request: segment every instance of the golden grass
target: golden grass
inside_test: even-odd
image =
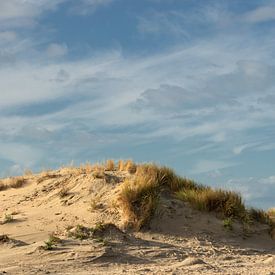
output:
[[[0,180],[0,191],[4,191],[4,190],[8,189],[8,186],[2,182]]]
[[[93,170],[92,174],[94,178],[98,178],[102,179],[105,178],[105,167],[99,164],[97,164],[93,166]]]
[[[20,188],[24,186],[27,182],[27,178],[26,180],[23,176],[19,176],[17,177],[13,177],[0,181],[0,191],[2,191],[6,190],[10,188]]]
[[[131,174],[134,174],[136,172],[137,166],[132,160],[127,160],[125,164],[124,169]]]
[[[118,167],[118,171],[124,171],[124,161],[123,160],[119,160],[118,162],[117,169]]]
[[[148,222],[153,214],[155,210],[157,204],[158,198],[158,187],[154,177],[151,177],[151,175],[140,175],[142,176],[137,176],[132,180],[126,179],[121,187],[121,191],[117,201],[118,205],[122,211],[126,226],[131,227],[138,230]]]
[[[227,191],[219,189],[215,190],[209,187],[204,188],[206,189],[201,189],[197,190],[193,189],[183,189],[177,192],[176,195],[181,200],[187,201],[195,208],[202,211],[206,211],[210,212],[213,211],[217,212],[222,213],[224,217],[238,218],[241,219],[245,218],[246,214],[246,210],[243,202],[241,196],[237,193],[231,191]]]
[[[115,164],[114,160],[107,160],[105,164],[105,169],[108,171],[114,171],[115,169]]]
[[[127,161],[119,160],[117,165],[118,171],[126,171],[130,173],[130,174],[134,174],[135,173],[137,169],[137,165],[131,160],[125,160]]]
[[[214,189],[197,183],[192,180],[177,176],[173,170],[167,167],[161,167],[155,164],[143,164],[136,166],[136,174],[131,178],[125,180],[121,187],[121,190],[118,196],[116,204],[120,208],[122,217],[125,221],[125,225],[138,230],[145,226],[149,222],[155,211],[159,200],[160,193],[165,190],[170,192],[180,199],[187,202],[193,207],[201,211],[214,212],[220,214],[226,219],[238,219],[244,223],[257,222],[270,224],[270,220],[264,211],[255,209],[247,209],[245,206],[241,196],[236,192],[218,189]],[[120,162],[119,169],[125,169],[125,163]]]
[[[271,208],[267,210],[267,213],[270,217],[275,219],[275,208]]]

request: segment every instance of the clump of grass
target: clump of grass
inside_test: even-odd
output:
[[[2,182],[0,180],[0,191],[4,191],[4,190],[8,189],[8,186]]]
[[[267,210],[267,213],[270,218],[274,218],[275,220],[275,208],[271,208]]]
[[[74,228],[70,228],[69,231],[69,237],[73,237],[73,238],[82,240],[94,238],[94,234],[97,232],[103,231],[106,225],[100,222],[96,224],[94,228],[92,228],[86,227],[82,225],[78,225]]]
[[[106,171],[114,171],[115,169],[115,164],[113,160],[107,160],[105,164],[105,167]]]
[[[24,172],[24,175],[27,176],[32,176],[33,174],[33,173],[30,169],[26,169]]]
[[[118,162],[117,169],[118,167],[118,171],[124,171],[124,168],[125,164],[123,160],[119,160]]]
[[[5,235],[0,235],[0,243],[8,243],[10,241],[10,237],[9,239],[8,235],[4,234]]]
[[[92,165],[90,163],[86,163],[85,168],[86,175],[87,174],[91,174],[92,172]]]
[[[63,198],[69,195],[69,191],[68,187],[63,186],[59,192],[58,193],[59,197],[62,198]]]
[[[233,229],[233,222],[231,218],[227,218],[223,220],[223,227],[228,230],[232,231]]]
[[[69,233],[69,237],[73,237],[73,238],[82,240],[91,238],[92,237],[93,229],[91,228],[86,227],[82,225],[77,225],[75,229],[74,227],[74,230],[71,229]]]
[[[50,234],[49,238],[46,242],[45,240],[43,248],[45,250],[53,250],[56,245],[62,242],[62,240],[60,238],[53,234]]]
[[[160,167],[154,164],[143,164],[137,166],[134,177],[126,179],[122,185],[121,190],[117,199],[116,204],[121,211],[122,218],[124,218],[126,226],[139,230],[149,222],[156,209],[159,200],[159,196],[162,191],[167,190],[175,194],[178,199],[189,202],[191,206],[201,211],[214,212],[220,215],[227,221],[237,219],[247,224],[250,219],[262,222],[266,222],[266,213],[259,211],[246,209],[244,203],[240,194],[232,191],[211,188],[197,183],[192,180],[177,176],[173,170],[167,167]],[[121,161],[118,166],[119,170],[125,170],[125,163]]]
[[[154,213],[158,202],[161,183],[158,177],[158,170],[153,166],[144,166],[144,169],[139,168],[139,173],[137,173],[133,179],[128,179],[122,184],[122,188],[117,201],[118,204],[123,213],[125,221],[125,225],[137,229],[139,229],[145,225],[149,221],[151,217]]]
[[[243,202],[241,197],[238,193],[231,191],[227,191],[219,189],[215,190],[209,187],[202,189],[183,189],[177,192],[176,194],[178,198],[188,202],[195,208],[202,211],[206,211],[210,212],[213,211],[217,212],[222,213],[224,217],[233,218],[238,218],[242,220],[246,215],[246,210]]]
[[[105,177],[105,170],[104,166],[98,164],[93,167],[93,172],[92,174],[94,178],[104,179]]]
[[[10,223],[14,221],[14,217],[10,214],[5,214],[3,222],[3,224]]]
[[[251,222],[255,221],[260,223],[269,224],[271,223],[271,220],[268,214],[268,213],[263,210],[259,209],[251,208],[247,210],[248,216],[248,220],[249,218]]]
[[[172,169],[165,167],[160,167],[154,164],[143,164],[136,167],[135,176],[131,179],[126,179],[121,187],[121,191],[118,197],[117,202],[125,221],[125,225],[138,230],[145,226],[148,223],[155,212],[159,201],[159,196],[162,190],[176,191],[187,186],[199,189],[199,185],[195,186],[193,182],[182,179],[176,175]]]
[[[132,160],[128,160],[128,162],[127,160],[124,166],[124,169],[130,173],[130,174],[134,174],[136,172],[137,166]]]
[[[12,177],[14,178],[10,178],[9,181],[9,187],[14,188],[20,188],[26,183],[26,179],[23,178],[25,177]]]
[[[91,200],[90,205],[90,209],[88,210],[93,211],[99,209],[101,204],[98,202],[100,202],[100,198],[97,196]]]

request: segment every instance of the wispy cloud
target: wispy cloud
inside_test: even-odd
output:
[[[77,2],[79,3],[75,3],[75,1],[72,1],[73,3],[69,10],[72,14],[73,13],[80,15],[88,15],[94,12],[100,7],[105,7],[109,5],[116,0],[81,0]]]
[[[252,23],[258,23],[271,21],[275,20],[275,5],[273,4],[269,4],[271,5],[261,6],[244,14],[243,19],[245,22]]]
[[[271,207],[274,202],[274,194],[272,191],[275,186],[275,177],[273,174],[272,176],[259,178],[256,177],[240,178],[231,179],[226,182],[224,186],[229,189],[239,191],[245,199],[247,204],[251,206],[265,208]]]

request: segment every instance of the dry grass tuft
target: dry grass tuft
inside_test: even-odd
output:
[[[114,171],[115,169],[115,162],[112,160],[107,160],[105,164],[105,169],[108,171]]]
[[[93,166],[93,170],[92,174],[94,178],[104,179],[105,177],[105,167],[101,165],[98,164]]]
[[[8,179],[8,184],[7,184],[9,188],[19,188],[23,187],[23,186],[27,181],[28,180],[24,179],[24,177],[13,177]]]
[[[24,172],[24,175],[27,176],[32,176],[33,174],[33,173],[30,169],[26,169]]]
[[[241,196],[237,193],[231,191],[217,190],[213,189],[209,187],[204,189],[183,189],[177,192],[176,194],[178,198],[188,202],[195,208],[202,211],[206,211],[210,212],[213,211],[217,212],[222,213],[224,217],[233,218],[238,218],[242,220],[246,217],[246,210],[243,202]]]
[[[124,166],[124,170],[125,170],[131,174],[134,174],[136,172],[137,166],[132,160],[127,160]]]
[[[2,182],[0,180],[0,191],[4,191],[4,190],[8,189],[8,186]]]
[[[251,222],[253,222],[255,221],[260,223],[271,224],[271,219],[268,213],[263,210],[259,209],[251,208],[247,210],[248,214],[248,217]]]
[[[274,218],[275,220],[275,208],[269,208],[271,209],[267,210],[267,214],[271,217],[269,218]]]
[[[58,193],[58,196],[61,198],[63,198],[69,195],[69,189],[66,187],[64,185]]]
[[[143,164],[136,166],[136,175],[131,179],[126,179],[122,186],[116,202],[116,204],[121,211],[121,215],[125,222],[125,226],[127,226],[138,230],[145,226],[150,220],[156,209],[159,199],[160,193],[165,190],[173,193],[181,200],[189,202],[192,207],[202,211],[214,212],[222,215],[225,220],[237,219],[247,224],[255,221],[268,224],[270,220],[265,212],[261,210],[250,209],[246,209],[241,196],[236,192],[210,188],[197,183],[191,180],[177,176],[172,169],[165,167],[161,167],[155,164]],[[122,169],[122,161],[119,165],[119,169]],[[123,163],[123,169],[125,169],[125,163]]]
[[[118,171],[124,171],[125,162],[123,160],[119,160],[118,163]]]
[[[84,167],[84,170],[86,174],[91,174],[93,170],[93,165],[92,167],[91,163],[87,162]]]

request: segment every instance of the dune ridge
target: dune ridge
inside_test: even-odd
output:
[[[274,225],[275,219],[274,208],[266,212],[259,210],[246,208],[238,194],[230,191],[212,189],[176,175],[172,169],[151,164],[136,164],[132,161],[120,161],[116,164],[112,159],[103,164],[86,164],[79,167],[64,167],[54,171],[46,171],[36,174],[29,172],[22,176],[0,180],[0,274],[144,274],[273,274],[275,270],[275,238]]]

